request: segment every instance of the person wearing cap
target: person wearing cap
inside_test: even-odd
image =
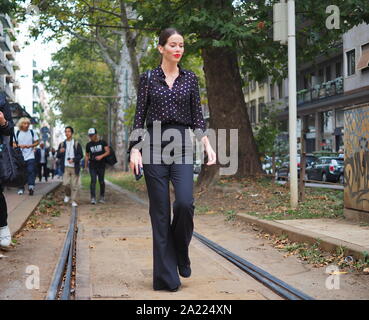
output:
[[[105,159],[110,153],[110,149],[107,143],[103,140],[98,137],[96,128],[90,128],[88,131],[88,135],[90,139],[86,146],[85,164],[85,168],[89,168],[91,178],[90,189],[91,200],[91,204],[96,204],[96,185],[97,179],[99,180],[100,190],[100,194],[99,203],[105,203],[105,184],[104,180],[105,172]]]

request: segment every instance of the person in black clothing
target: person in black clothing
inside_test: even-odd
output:
[[[48,181],[48,176],[49,174],[47,165],[48,161],[49,153],[49,148],[46,148],[44,143],[42,142],[41,141],[40,146],[40,147],[36,149],[35,156],[36,163],[37,167],[37,171],[40,183],[42,181],[42,177],[44,177],[46,182]]]
[[[99,203],[105,203],[105,184],[104,180],[105,172],[105,159],[110,153],[110,149],[106,142],[98,138],[97,134],[97,130],[94,128],[90,128],[88,131],[90,142],[87,143],[86,147],[85,164],[85,168],[89,167],[90,176],[91,176],[90,190],[91,200],[91,204],[96,204],[96,181],[98,176],[100,187],[100,196]]]
[[[0,93],[0,140],[1,144],[7,143],[6,136],[10,136],[13,134],[14,126],[12,119],[10,107],[5,97],[5,93]],[[0,247],[6,247],[10,246],[11,242],[11,234],[8,226],[7,219],[8,216],[7,211],[7,206],[6,201],[1,184],[0,185]]]
[[[193,195],[193,161],[188,162],[187,154],[193,159],[193,145],[183,145],[183,140],[188,141],[189,136],[189,128],[193,130],[197,139],[203,143],[209,160],[206,165],[216,164],[216,155],[209,142],[201,107],[198,80],[194,72],[184,69],[178,64],[184,52],[184,41],[182,35],[172,27],[161,31],[158,48],[162,57],[161,64],[152,71],[149,82],[147,72],[140,75],[140,81],[138,87],[137,104],[133,127],[134,131],[130,138],[131,141],[128,150],[130,154],[130,169],[138,175],[138,168],[143,167],[150,205],[149,210],[152,225],[153,239],[153,290],[162,290],[177,291],[181,284],[179,276],[189,277],[191,273],[189,254],[188,249],[193,231],[194,200]],[[136,144],[143,140],[145,146],[149,146],[150,156],[157,142],[153,140],[153,128],[155,123],[160,123],[165,130],[176,129],[182,136],[182,142],[179,150],[185,150],[186,157],[180,156],[179,161],[169,164],[161,159],[159,163],[142,162],[142,156]],[[175,200],[173,204],[173,218],[171,224],[171,210],[169,186],[169,181],[172,182],[175,192]],[[142,138],[145,119],[149,139]],[[161,141],[161,152],[167,146],[168,142]]]

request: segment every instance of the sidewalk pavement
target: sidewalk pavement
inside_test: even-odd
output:
[[[254,217],[244,213],[240,213],[236,215],[238,220],[257,226],[266,232],[278,235],[286,234],[291,241],[298,242],[306,242],[312,244],[319,239],[321,248],[326,251],[331,252],[335,252],[338,247],[344,248],[345,255],[350,255],[358,259],[364,258],[365,252],[369,253],[369,225],[356,223],[342,219],[304,219],[282,220],[265,220]]]
[[[27,189],[24,195],[18,195],[16,188],[5,189],[5,192],[4,192],[7,203],[8,211],[8,224],[13,236],[23,227],[29,216],[30,216],[41,200],[45,195],[51,192],[61,184],[60,180],[55,180],[47,182],[36,183],[35,191],[33,196],[29,196]]]

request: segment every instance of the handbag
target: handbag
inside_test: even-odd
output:
[[[105,162],[109,165],[114,166],[117,162],[117,160],[114,149],[110,146],[109,145],[110,152],[108,156],[106,157],[105,158]]]
[[[5,142],[3,136],[1,136],[0,153],[0,181],[1,185],[11,187],[21,187],[25,185],[27,181],[27,173],[26,164],[23,157],[22,150],[19,148],[17,139],[15,136],[13,130],[13,138],[16,144],[16,147],[11,146],[11,139],[9,139],[9,142]]]

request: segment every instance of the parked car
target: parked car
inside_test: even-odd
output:
[[[310,164],[310,165],[306,170],[306,176],[307,180],[314,180],[326,182],[338,182],[344,185],[344,159],[337,157],[320,157],[317,161]]]
[[[276,175],[276,179],[279,180],[283,179],[284,180],[288,180],[289,178],[289,171],[290,173],[289,165],[290,165],[289,161],[289,157],[287,157],[284,161],[279,169],[277,170]],[[310,166],[312,164],[311,163],[315,162],[319,159],[318,158],[311,154],[307,154],[306,157],[306,168]],[[301,157],[299,154],[297,157],[298,177],[300,176],[300,167]]]
[[[264,173],[268,174],[272,174],[273,172],[273,161],[272,157],[268,156],[265,156],[264,161],[262,161],[262,169]],[[282,162],[281,158],[277,156],[274,158],[276,170],[281,166]]]

